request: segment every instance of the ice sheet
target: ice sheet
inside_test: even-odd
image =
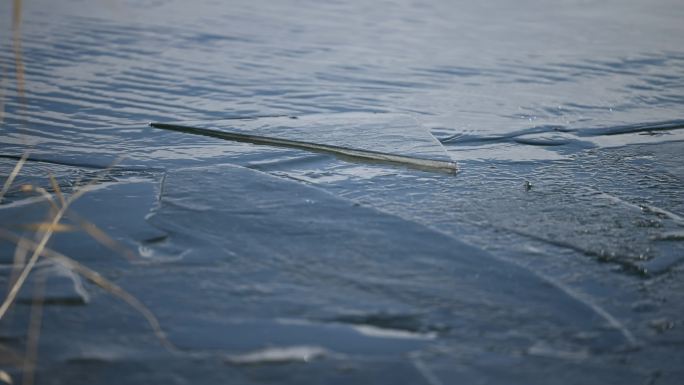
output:
[[[47,306],[41,338],[41,377],[53,379],[55,383],[85,383],[79,376],[85,371],[99,378],[120,378],[111,374],[120,371],[128,379],[144,375],[147,383],[159,383],[162,373],[147,368],[169,368],[163,374],[179,378],[199,378],[198,383],[214,383],[211,373],[233,376],[257,366],[259,373],[271,374],[280,367],[274,361],[297,365],[312,353],[325,352],[322,358],[277,374],[279,379],[289,383],[325,382],[329,377],[341,378],[329,366],[354,366],[366,379],[370,370],[382,374],[375,383],[395,383],[408,377],[413,384],[426,377],[441,379],[530,375],[546,368],[549,356],[558,357],[554,371],[588,380],[593,375],[563,363],[590,359],[606,382],[617,382],[618,377],[635,374],[612,362],[610,353],[634,345],[628,334],[600,312],[535,273],[492,256],[488,252],[414,222],[340,198],[313,187],[231,164],[171,170],[165,176],[157,203],[153,184],[120,183],[84,195],[78,212],[90,219],[106,208],[109,215],[97,217],[97,224],[117,238],[138,239],[151,253],[133,265],[120,258],[94,257],[72,249],[74,240],[59,233],[51,247],[72,254],[137,297],[155,313],[169,339],[181,349],[180,355],[163,352],[141,315],[95,287],[90,287],[91,301],[85,306]],[[22,341],[29,306],[16,306],[13,323],[3,326],[7,341]],[[146,216],[162,235],[153,239],[136,235],[151,233],[136,223]],[[139,196],[138,205],[114,197]],[[482,367],[496,365],[495,373]]]
[[[171,235],[164,245],[155,246],[159,251],[176,250],[183,253],[181,264],[185,266],[207,266],[196,279],[213,281],[210,291],[224,302],[213,305],[232,310],[224,316],[201,316],[205,311],[188,312],[183,318],[184,334],[190,333],[197,344],[205,329],[231,329],[219,327],[228,318],[248,314],[253,317],[286,317],[294,315],[300,318],[374,326],[424,333],[437,332],[444,338],[478,346],[488,340],[507,340],[511,348],[522,349],[541,340],[555,346],[575,343],[556,339],[559,334],[591,333],[596,336],[574,347],[579,350],[629,345],[631,341],[617,328],[603,329],[608,322],[589,307],[530,272],[495,258],[486,252],[412,222],[336,197],[318,189],[242,167],[221,165],[177,170],[169,173],[165,179],[161,206],[149,222]],[[148,274],[136,282],[160,280],[157,289],[160,303],[165,302],[164,286],[177,291],[178,282]],[[210,342],[230,349],[236,338],[208,332]],[[416,315],[407,327],[406,319],[382,316],[383,312],[402,315]],[[210,279],[207,274],[219,274],[220,280]],[[174,297],[176,302],[185,302],[184,295]],[[192,270],[187,269],[186,277],[192,281]],[[515,337],[506,335],[511,330],[518,330]],[[252,341],[254,348],[259,348],[260,341]],[[189,295],[196,289],[180,290]],[[197,292],[192,298],[205,298]]]
[[[195,121],[164,123],[150,123],[152,127],[189,133],[217,137],[222,139],[269,145],[298,148],[318,152],[326,152],[361,159],[398,163],[416,167],[455,172],[458,168],[451,159],[440,142],[427,130],[419,125],[417,121],[408,115],[385,113],[381,114],[365,113],[339,113],[296,116],[284,116],[206,121]]]

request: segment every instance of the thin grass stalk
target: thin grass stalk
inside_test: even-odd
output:
[[[41,239],[29,260],[14,284],[8,293],[0,308],[0,319],[1,321],[15,300],[17,295],[40,256],[54,232],[55,227],[63,217],[70,205],[88,191],[91,186],[99,180],[99,178],[94,178],[85,186],[75,192],[55,214],[47,230],[42,235]]]
[[[27,343],[26,352],[24,361],[22,381],[22,385],[33,385],[35,378],[35,371],[38,354],[38,346],[42,323],[42,318],[46,278],[45,274],[39,274],[35,282],[35,286],[31,310]]]
[[[41,254],[45,257],[80,275],[89,281],[122,300],[137,311],[144,317],[163,346],[171,351],[177,351],[177,349],[168,339],[162,329],[158,320],[151,310],[135,297],[114,283],[105,278],[100,274],[65,255],[49,248],[44,247]],[[28,247],[34,250],[38,248],[39,244],[28,239],[24,238],[5,230],[0,229],[0,237],[12,242],[17,243],[24,239]]]
[[[14,168],[8,177],[3,186],[2,190],[0,190],[0,203],[1,203],[5,195],[9,189],[25,163],[30,153],[27,151],[22,156],[16,164]]]

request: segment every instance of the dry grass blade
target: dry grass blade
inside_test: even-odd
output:
[[[52,196],[48,191],[41,187],[36,187],[32,185],[26,185],[22,186],[22,191],[25,192],[30,192],[34,191],[37,192],[50,203],[51,207],[52,210],[56,211],[60,208],[59,207],[55,201]]]
[[[72,210],[68,210],[66,216],[78,223],[81,229],[90,235],[92,238],[114,251],[120,253],[130,260],[138,259],[138,255],[120,243],[113,239],[93,223],[83,218]],[[40,193],[51,205],[53,210],[58,211],[59,207],[49,192],[42,187],[27,186],[26,191],[34,191]],[[43,231],[50,223],[42,222],[44,223],[23,225],[22,227],[36,231]],[[62,202],[63,207],[66,203],[60,189],[53,177],[51,180],[53,188],[58,195],[58,199]],[[63,224],[59,224],[55,231],[61,232],[66,231],[75,231],[75,229],[69,225]]]
[[[0,204],[4,197],[4,196],[11,186],[14,180],[19,173],[26,161],[30,153],[25,152],[16,164],[13,170],[8,177],[3,186],[2,190],[0,190]]]
[[[57,225],[63,217],[71,204],[87,192],[92,186],[98,182],[103,175],[100,175],[90,181],[84,186],[73,193],[65,203],[54,215],[47,230],[43,234],[36,248],[34,248],[34,252],[10,289],[5,299],[0,307],[0,320],[2,320],[15,300],[19,292],[39,258],[53,234]],[[108,172],[119,160],[117,159],[111,166],[103,171]]]
[[[64,255],[56,251],[43,247],[41,253],[44,256],[75,272],[115,296],[121,299],[141,314],[145,318],[157,337],[165,348],[172,351],[178,350],[166,337],[156,316],[141,302],[135,297],[117,285],[105,278],[95,271]],[[0,229],[0,237],[15,243],[21,242],[23,238],[10,232]],[[39,247],[38,243],[29,240],[25,240],[29,248],[35,250]]]
[[[121,244],[113,239],[93,223],[83,218],[71,210],[67,215],[78,223],[82,230],[89,234],[92,238],[109,248],[124,255],[130,260],[136,259],[137,255]],[[59,186],[53,175],[50,175],[50,179],[52,187],[63,207],[66,203],[66,202]]]
[[[114,251],[120,253],[130,260],[138,259],[138,255],[136,254],[125,246],[112,238],[103,231],[95,224],[83,218],[71,210],[66,214],[70,219],[78,223],[81,229],[91,236],[95,240]]]
[[[80,216],[72,210],[68,210],[67,216],[78,223],[82,230],[89,234],[92,238],[114,251],[120,253],[130,260],[134,260],[138,258],[138,255],[126,247],[109,236],[96,225]],[[63,195],[55,179],[51,175],[51,182],[56,193],[62,202],[63,207],[66,203],[63,198]],[[92,179],[84,188],[76,192],[78,195],[86,192],[87,188],[97,182],[104,174]],[[116,159],[104,172],[106,173],[118,163],[119,163],[121,159]],[[54,199],[50,201],[54,204]],[[49,193],[45,192],[48,195],[49,197]]]
[[[51,173],[49,177],[52,187],[60,202],[62,207],[66,205],[66,201],[57,182],[55,178]]]
[[[0,370],[0,382],[4,382],[4,383],[12,385],[13,383],[11,376],[5,371],[4,370]]]
[[[33,385],[35,377],[35,370],[38,353],[38,343],[40,336],[40,332],[42,321],[43,304],[46,279],[45,274],[39,274],[38,278],[35,282],[35,286],[30,316],[28,336],[27,347],[24,362],[22,381],[23,385]]]
[[[112,238],[108,235],[96,225],[80,216],[72,210],[68,210],[66,215],[71,219],[77,223],[79,227],[97,241],[110,249],[123,255],[130,260],[138,259],[138,255],[128,248]],[[49,192],[42,188],[31,186],[26,190],[35,191],[41,194],[51,205],[52,210],[57,211],[59,207]],[[51,224],[47,222],[20,225],[24,229],[44,232]],[[67,232],[76,231],[76,227],[66,224],[59,223],[52,229],[56,232]],[[66,201],[63,201],[62,205],[66,204]]]
[[[45,255],[49,258],[74,271],[113,295],[117,296],[144,316],[148,323],[163,346],[169,350],[173,351],[178,350],[168,339],[163,331],[159,322],[155,315],[141,302],[137,298],[115,284],[103,277],[98,273],[77,262],[70,258],[50,250],[45,250]]]
[[[29,223],[18,225],[20,228],[33,231],[39,232],[43,232],[47,231],[47,229],[51,227],[54,232],[72,232],[77,231],[77,227],[71,225],[59,223],[53,226],[49,223],[45,222],[40,222],[38,223]]]
[[[26,261],[26,257],[29,250],[25,246],[24,237],[17,245],[14,255],[14,264],[11,276],[9,281],[10,285],[9,291],[16,282],[20,274],[20,270],[24,265]],[[44,189],[39,187],[35,187],[31,185],[27,185],[22,188],[25,192],[35,191],[41,194],[51,205],[51,209],[55,212],[59,209],[52,196]],[[40,231],[45,231],[49,224],[50,223],[42,223],[43,224],[38,226],[33,230]]]
[[[8,291],[14,285],[20,273],[20,269],[24,266],[29,249],[27,243],[28,239],[22,237],[17,244],[14,255],[14,263],[12,268],[12,272],[10,277]]]
[[[113,239],[93,223],[85,219],[70,209],[67,214],[69,218],[77,222],[81,229],[87,233],[97,241],[114,251],[120,253],[130,260],[138,259],[138,255],[120,243]],[[52,210],[56,212],[60,209],[52,195],[44,188],[27,185],[22,189],[26,192],[36,191],[50,203]],[[42,223],[21,225],[26,229],[41,232],[46,231],[51,225],[47,221]],[[25,261],[25,251],[23,254],[21,246],[16,248],[14,264],[15,270],[23,265]],[[50,179],[53,189],[58,196],[62,206],[67,203],[55,178],[50,174]],[[75,231],[72,225],[58,224],[53,227],[53,231],[60,232]],[[16,270],[12,275],[11,284],[15,282],[17,274]],[[95,182],[91,181],[89,185]]]
[[[64,214],[66,207],[62,207],[55,215],[48,229],[43,234],[38,246],[34,250],[34,252],[10,289],[4,301],[0,307],[0,320],[4,317],[10,307],[13,303],[21,288],[27,279],[29,274],[35,265],[44,248],[54,232],[53,228],[61,219]]]

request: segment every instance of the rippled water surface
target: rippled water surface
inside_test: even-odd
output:
[[[88,179],[99,177],[94,189],[79,199],[66,223],[76,226],[86,217],[128,250],[131,261],[82,232],[59,231],[48,246],[94,269],[139,299],[157,318],[173,349],[164,349],[140,313],[64,266],[41,260],[9,315],[0,320],[0,368],[17,380],[22,376],[34,282],[42,271],[48,277],[36,375],[36,383],[423,383],[434,385],[457,383],[581,383],[676,384],[683,378],[684,142],[684,5],[679,1],[428,1],[333,1],[15,0],[0,3],[0,170],[4,182],[22,153],[31,150],[28,161],[0,205],[2,231],[23,234],[50,212],[48,202],[17,187],[27,183],[53,191],[50,174],[67,197]],[[205,128],[235,129],[319,144],[402,155],[436,154],[459,164],[455,174],[307,149],[262,145],[151,128],[147,122],[190,122]],[[3,287],[9,283],[15,246],[0,243]]]

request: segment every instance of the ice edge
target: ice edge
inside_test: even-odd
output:
[[[303,149],[308,151],[330,153],[360,159],[406,165],[415,168],[450,173],[454,174],[458,171],[458,167],[456,163],[452,161],[444,161],[399,155],[392,154],[368,150],[364,150],[292,140],[222,131],[215,130],[168,123],[150,122],[149,126],[155,128],[212,137],[239,142],[245,142],[260,145],[267,145]]]

